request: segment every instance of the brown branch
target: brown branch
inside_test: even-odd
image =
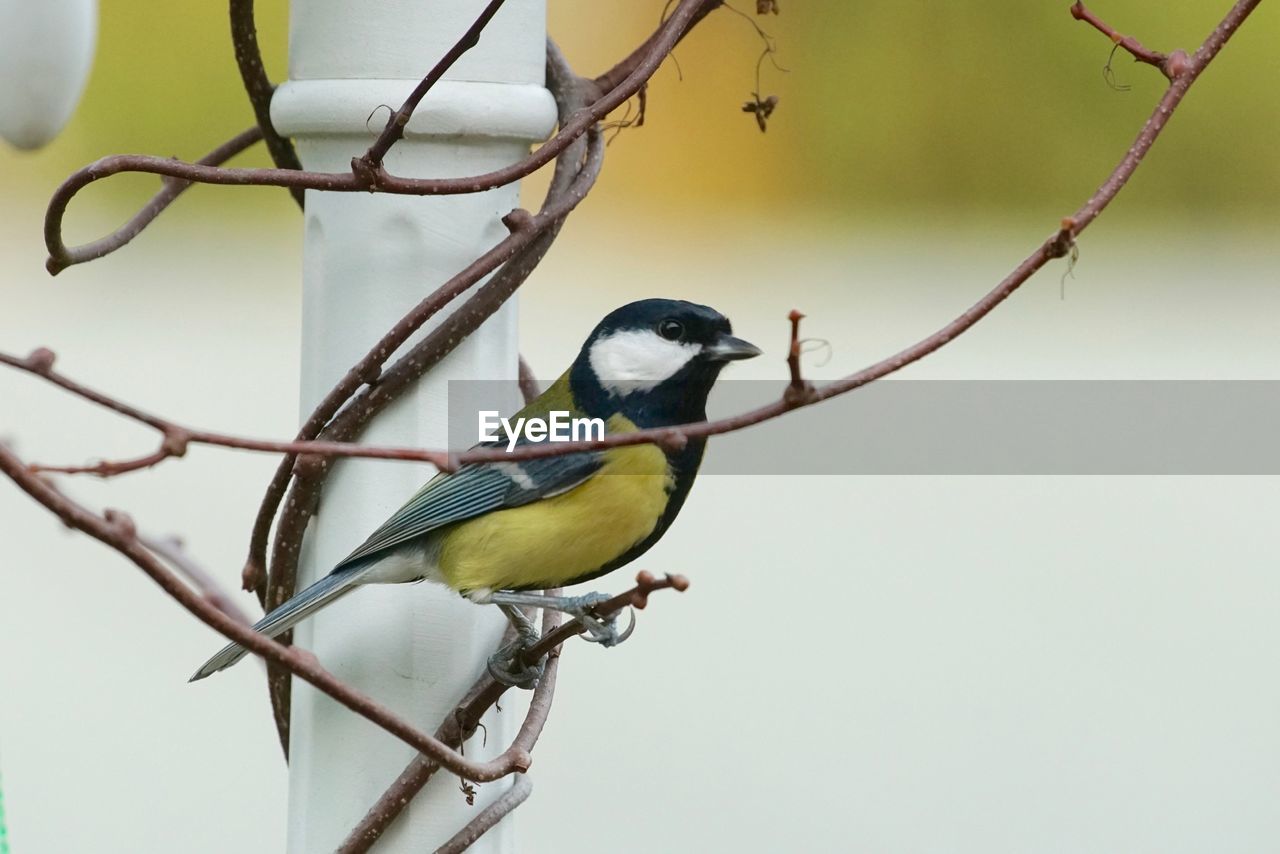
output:
[[[301,164],[292,142],[276,132],[270,116],[270,105],[275,86],[267,76],[259,47],[254,16],[254,0],[229,0],[230,28],[236,62],[247,95],[266,146],[275,165],[282,169],[301,170]],[[290,192],[300,209],[304,206],[304,191],[298,188],[291,188]]]
[[[598,91],[607,92],[614,90],[620,82],[633,73],[655,49],[663,30],[660,28],[626,57],[611,68],[598,76],[592,81]],[[676,46],[699,23],[709,14],[724,5],[724,0],[709,0],[698,5],[677,39],[668,52]]]
[[[0,351],[0,363],[33,374],[77,396],[153,428],[162,434],[162,444],[155,452],[127,460],[111,461],[107,460],[84,465],[51,465],[31,464],[32,471],[69,474],[88,473],[104,478],[151,467],[167,459],[185,456],[189,444],[203,444],[250,451],[337,457],[348,457],[426,462],[441,467],[450,465],[450,452],[403,447],[369,447],[347,442],[304,440],[281,441],[258,439],[189,428],[144,411],[86,386],[53,369],[54,354],[46,348],[40,348],[24,359]]]
[[[99,460],[93,463],[78,465],[61,465],[32,463],[30,467],[33,472],[56,474],[90,474],[104,479],[131,472],[150,468],[172,457],[183,455],[173,453],[167,448],[168,442],[162,442],[161,447],[154,452],[136,457],[122,460]],[[0,354],[0,360],[7,358],[5,354]]]
[[[532,783],[526,774],[516,774],[514,783],[506,792],[472,819],[468,824],[443,845],[436,850],[435,854],[460,854],[472,846],[482,836],[523,803],[532,792]]]
[[[558,627],[552,622],[554,615],[544,610],[543,637],[521,655],[521,662],[527,666],[536,665],[543,657],[547,658],[543,676],[534,692],[526,719],[512,744],[532,753],[550,711],[560,647],[564,642],[586,630],[580,619],[572,620]],[[421,754],[413,760],[367,813],[338,850],[342,854],[365,854],[437,771],[440,764]],[[502,697],[507,688],[487,674],[479,680],[456,710],[441,726],[435,736],[447,744],[459,744],[474,733],[483,714]],[[643,571],[637,574],[635,586],[597,606],[593,613],[600,617],[609,617],[628,607],[645,608],[650,594],[665,589],[686,590],[689,582],[683,576],[669,575],[660,578]]]
[[[59,492],[6,447],[0,443],[0,471],[37,502],[56,515],[67,526],[88,534],[128,558],[189,612],[230,640],[285,668],[351,710],[374,723],[466,780],[487,783],[529,768],[529,737],[519,738],[499,756],[484,762],[470,761],[439,740],[417,729],[410,722],[333,676],[311,654],[282,645],[233,618],[181,580],[138,538],[135,525],[126,514],[108,509],[101,517]],[[562,627],[549,635],[558,644],[567,636],[584,631],[580,625],[566,636]],[[546,638],[531,651],[544,656],[549,650]],[[597,615],[604,615],[616,597],[596,608]]]
[[[911,348],[815,392],[812,403],[837,395],[889,374],[933,351],[970,327],[1049,260],[1065,255],[1073,239],[1100,213],[1131,176],[1187,90],[1260,0],[1241,0],[1192,58],[1188,57],[1131,150],[1090,200],[1055,234],[991,292],[957,320]],[[446,466],[492,459],[519,459],[642,442],[670,443],[739,429],[779,415],[785,410],[776,404],[730,419],[646,431],[585,443],[566,443],[551,447],[530,446],[510,454],[490,451],[469,452],[451,460],[445,452],[403,448],[382,449],[360,448],[344,443],[310,445],[252,440],[238,440],[190,431],[195,438],[247,449],[418,460]],[[428,317],[481,276],[463,275],[428,298],[424,313]],[[368,363],[385,356],[388,341],[398,346],[408,335],[394,330],[358,368],[365,369],[357,379],[360,384],[369,380]],[[130,470],[156,462],[156,453],[122,464],[101,464],[80,468],[108,474],[114,466]],[[538,217],[510,219],[515,230],[512,239],[535,229]],[[500,257],[525,241],[514,240],[494,248]],[[1093,22],[1092,14],[1078,5],[1072,7],[1073,15]],[[422,321],[410,314],[403,328],[418,329]],[[492,268],[491,259],[483,267]]]
[[[1188,61],[1186,70],[1176,76],[1126,155],[1090,199],[1074,215],[1063,220],[1062,227],[975,305],[938,331],[906,349],[856,373],[816,390],[810,400],[795,404],[784,400],[728,419],[647,430],[588,442],[527,446],[512,452],[477,450],[444,461],[446,465],[493,460],[515,460],[645,442],[666,444],[733,431],[779,416],[798,405],[809,405],[847,392],[888,375],[929,354],[969,329],[1049,261],[1066,255],[1075,239],[1103,210],[1130,179],[1191,86],[1261,0],[1240,0]],[[439,461],[442,452],[417,451],[423,459]],[[363,449],[370,453],[393,450],[411,453],[411,449]]]
[[[529,769],[531,749],[538,739],[554,686],[553,680],[544,691],[545,704],[527,718],[524,726],[506,751],[487,762],[471,762],[441,741],[420,731],[393,712],[335,678],[309,653],[285,647],[234,618],[177,578],[139,537],[136,527],[125,513],[108,510],[101,517],[73,501],[34,472],[9,449],[0,444],[0,471],[70,528],[82,531],[127,557],[178,603],[215,630],[292,673],[421,752],[459,776],[475,782],[488,782]],[[680,579],[654,582],[637,576],[636,587],[595,607],[595,616],[607,616],[661,588],[685,589]],[[551,652],[566,639],[585,630],[578,620],[579,625],[569,624],[551,632],[521,659],[531,663]]]
[[[382,132],[364,155],[354,159],[352,164],[353,172],[375,172],[381,168],[385,157],[392,146],[403,137],[406,126],[422,99],[456,61],[464,54],[479,43],[481,33],[506,0],[490,0],[477,18],[458,40],[427,74],[406,99],[400,108],[392,114]]]
[[[103,517],[106,521],[119,527],[126,534],[135,537],[142,546],[164,560],[197,589],[204,598],[232,618],[248,627],[253,622],[236,604],[212,576],[184,550],[182,541],[178,537],[158,538],[143,534],[126,515],[112,510],[106,510]],[[69,501],[65,492],[50,478],[39,478],[40,482],[52,493]],[[34,475],[36,466],[27,465],[28,471]],[[0,441],[0,449],[13,450]]]
[[[952,322],[908,348],[847,377],[816,390],[808,405],[852,390],[890,374],[928,355],[977,323],[1049,261],[1067,254],[1076,237],[1098,216],[1125,185],[1168,122],[1187,91],[1261,0],[1240,0],[1188,61],[1187,69],[1173,81],[1126,155],[1090,199],[1051,236],[991,291]],[[465,453],[453,459],[454,464],[495,459],[515,460],[621,445],[648,442],[671,444],[739,429],[782,415],[795,405],[782,401],[727,419],[644,431],[587,442],[528,446],[509,453],[480,450]],[[267,518],[267,528],[280,498],[275,498]]]
[[[484,461],[529,459],[632,444],[650,443],[669,445],[737,430],[781,416],[797,406],[807,406],[848,392],[900,370],[940,348],[975,325],[1048,262],[1068,254],[1077,236],[1097,218],[1129,181],[1191,87],[1261,0],[1239,0],[1187,62],[1184,70],[1177,74],[1126,154],[1090,198],[1072,216],[1064,219],[1060,228],[979,301],[947,325],[913,345],[851,375],[816,389],[811,398],[795,405],[784,398],[772,404],[725,419],[653,429],[609,436],[599,440],[523,446],[511,452],[480,449],[455,456],[454,465]]]
[[[814,387],[811,383],[803,379],[801,368],[802,342],[799,336],[800,321],[806,316],[796,310],[792,310],[788,316],[791,326],[791,337],[787,359],[790,377],[789,383],[784,392],[783,398],[785,402],[794,407],[800,405],[814,394]]]
[[[1176,51],[1171,55],[1145,48],[1136,38],[1122,35],[1085,6],[1083,2],[1076,1],[1070,8],[1071,15],[1077,20],[1083,20],[1108,37],[1112,43],[1130,53],[1136,61],[1151,65],[1157,68],[1171,81],[1187,71],[1186,54],[1182,51]]]
[[[794,408],[811,405],[846,393],[895,372],[927,356],[971,328],[1051,260],[1068,255],[1077,236],[1095,220],[1125,186],[1170,120],[1186,93],[1262,0],[1239,0],[1186,63],[1186,68],[1175,76],[1132,145],[1092,196],[1049,237],[979,301],[945,326],[907,348],[857,372],[816,389],[811,397],[798,404],[787,402],[785,395],[774,403],[724,419],[643,430],[590,441],[526,445],[511,451],[480,449],[459,454],[452,460],[455,465],[498,460],[513,461],[649,442],[663,446],[679,446],[693,438],[700,438],[734,431],[782,416]]]
[[[363,854],[370,849],[439,769],[439,764],[425,754],[418,754],[363,817],[337,850],[338,854]],[[476,732],[484,714],[499,701],[508,689],[486,673],[472,687],[452,714],[446,717],[436,732],[436,738],[458,750]],[[559,660],[559,648],[548,653],[543,672],[533,692],[527,714],[512,744],[531,753],[536,744],[550,711],[555,689]],[[544,609],[542,627],[544,637],[558,626],[558,613]],[[559,591],[548,591],[548,595],[555,595]]]
[[[192,185],[191,181],[167,177],[162,179],[162,188],[124,225],[111,234],[89,243],[70,248],[61,242],[59,222],[57,231],[50,234],[46,220],[46,244],[57,249],[50,248],[50,257],[46,262],[46,267],[51,274],[55,275],[66,267],[105,256],[127,244],[143,230],[179,196]],[[254,127],[242,132],[216,148],[198,161],[199,165],[211,167],[218,166],[247,149],[262,138],[260,128]]]
[[[518,362],[518,383],[524,403],[528,404],[538,397],[541,391],[537,378],[528,362],[521,356]]]
[[[146,155],[117,155],[101,159],[73,173],[54,192],[46,212],[44,234],[50,257],[46,265],[52,275],[87,258],[80,257],[83,247],[69,247],[62,241],[62,223],[67,207],[76,194],[91,183],[126,171],[161,175],[192,182],[231,186],[270,186],[338,192],[380,192],[409,195],[439,195],[477,193],[510,184],[548,164],[601,119],[641,89],[688,28],[693,17],[707,4],[718,4],[723,0],[682,0],[680,5],[660,29],[649,51],[624,80],[563,123],[559,132],[525,159],[504,168],[473,176],[454,178],[405,178],[388,174],[383,167],[371,170],[361,167],[349,173],[328,173],[276,168],[230,169]]]
[[[143,546],[163,559],[191,582],[204,598],[229,616],[246,625],[252,625],[253,621],[222,588],[214,578],[186,552],[180,539],[175,537],[160,539],[150,537],[139,532],[135,535]]]

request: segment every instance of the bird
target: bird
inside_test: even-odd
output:
[[[702,462],[706,438],[692,437],[681,445],[631,444],[523,460],[475,462],[435,476],[326,575],[267,614],[252,628],[273,638],[367,583],[440,582],[475,603],[499,605],[526,644],[537,636],[521,607],[551,607],[580,617],[596,640],[608,646],[619,639],[611,624],[592,619],[589,609],[607,596],[550,597],[536,592],[594,580],[642,556],[665,534],[684,505]],[[711,307],[681,300],[653,298],[627,304],[606,315],[591,332],[571,365],[556,381],[509,420],[547,418],[553,413],[602,421],[606,435],[706,420],[706,400],[725,365],[762,354],[758,347],[734,335],[729,319]],[[201,666],[191,678],[194,682],[237,663],[249,650],[232,642]],[[489,670],[513,684],[526,684],[532,677],[494,657]],[[517,662],[514,650],[507,650],[506,661]]]

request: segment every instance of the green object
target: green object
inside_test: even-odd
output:
[[[0,778],[0,854],[9,854],[10,849],[8,843],[8,839],[7,828],[5,820],[4,803],[2,783],[2,778]]]

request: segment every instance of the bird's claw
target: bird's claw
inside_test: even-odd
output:
[[[522,632],[516,639],[502,647],[488,659],[487,668],[490,675],[501,684],[528,690],[534,688],[543,675],[544,665],[540,662],[531,665],[523,663],[522,654],[540,640],[536,632],[531,635]]]
[[[577,615],[577,619],[581,622],[585,629],[585,641],[596,643],[606,648],[619,645],[630,637],[635,628],[636,622],[633,608],[628,608],[629,623],[625,630],[619,632],[617,626],[617,613],[613,614],[605,618],[601,618],[586,612]]]
[[[564,613],[578,622],[582,627],[586,640],[607,647],[616,646],[629,638],[635,629],[634,609],[629,608],[629,623],[626,629],[620,632],[617,627],[617,614],[601,615],[595,612],[598,607],[614,598],[607,594],[595,592],[573,597],[545,596],[526,593],[519,591],[497,591],[490,594],[489,600],[503,609],[511,623],[523,633],[532,631],[532,625],[519,609],[523,607],[549,609]]]

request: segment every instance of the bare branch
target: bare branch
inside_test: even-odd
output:
[[[335,678],[308,653],[287,647],[259,633],[230,616],[178,578],[138,538],[132,519],[118,511],[107,511],[102,517],[79,505],[47,483],[6,447],[0,444],[0,470],[31,497],[51,511],[69,527],[87,533],[128,558],[189,612],[229,639],[283,667],[342,704],[439,762],[442,766],[470,781],[488,782],[528,768],[531,761],[528,751],[515,745],[487,762],[472,762],[390,710]]]
[[[425,462],[441,467],[451,464],[449,452],[409,448],[369,447],[343,442],[305,440],[283,441],[257,439],[188,428],[149,413],[85,386],[54,370],[52,366],[53,353],[46,348],[41,348],[24,359],[0,351],[0,363],[36,375],[73,394],[159,431],[163,436],[162,444],[155,452],[127,460],[98,462],[84,465],[32,465],[32,471],[70,474],[87,473],[106,478],[151,467],[167,459],[184,456],[189,444],[201,444],[261,452],[401,460]]]
[[[799,336],[800,321],[804,318],[803,314],[796,310],[792,310],[788,317],[791,324],[791,337],[787,359],[790,376],[790,381],[783,395],[784,401],[793,407],[799,405],[814,395],[814,389],[813,384],[803,379],[801,368],[802,342]]]
[[[664,30],[660,27],[649,38],[613,67],[598,76],[592,81],[599,92],[610,92],[617,88],[619,84],[637,70],[645,60],[657,47]],[[724,5],[724,0],[709,0],[698,5],[676,41],[668,50],[669,52],[699,23],[709,14]]]
[[[338,854],[365,854],[375,843],[439,769],[439,763],[420,753],[409,764],[359,822],[337,850]],[[486,673],[472,687],[453,713],[442,722],[436,733],[439,740],[457,749],[476,732],[484,714],[499,701],[507,689]],[[559,649],[548,653],[542,676],[534,690],[525,719],[512,743],[531,753],[549,714],[554,695],[559,661]],[[555,611],[543,610],[542,630],[544,636],[555,630],[558,624],[558,616]],[[555,595],[560,591],[548,591],[548,595]]]
[[[147,536],[139,532],[136,537],[143,546],[168,562],[171,566],[188,579],[205,598],[229,616],[246,625],[252,625],[253,621],[220,586],[213,576],[209,573],[187,553],[181,540],[176,537],[161,539]]]
[[[531,403],[541,392],[536,376],[527,361],[521,356],[518,363],[518,380],[523,400],[527,404]]]
[[[55,229],[50,231],[50,221],[46,219],[45,239],[50,255],[45,267],[53,276],[68,266],[105,256],[129,243],[193,183],[175,178],[162,178],[162,187],[126,224],[110,234],[93,242],[69,248],[62,241],[60,220]],[[216,167],[246,150],[262,138],[260,129],[256,127],[242,132],[216,148],[196,163],[203,166]]]
[[[249,100],[266,146],[275,165],[282,169],[301,170],[301,164],[292,142],[277,133],[270,118],[270,105],[275,86],[267,76],[260,52],[254,16],[254,0],[229,0],[230,28],[236,62]],[[291,188],[290,192],[300,209],[304,206],[304,191],[299,188]]]
[[[852,390],[890,374],[928,355],[977,323],[1050,260],[1065,256],[1076,237],[1094,220],[1126,184],[1167,123],[1187,91],[1260,0],[1240,0],[1188,61],[1188,70],[1177,76],[1143,127],[1134,144],[1092,197],[1050,237],[981,300],[946,326],[908,348],[858,372],[816,390],[810,399],[798,405],[808,405]],[[481,450],[464,453],[453,459],[452,464],[498,459],[513,460],[621,445],[648,442],[664,444],[737,430],[781,415],[797,405],[784,399],[772,404],[731,418],[607,437],[599,441],[528,446],[509,453]],[[370,365],[384,354],[377,347],[353,371],[340,389],[359,387]],[[283,485],[265,517],[267,529],[283,492]],[[332,407],[334,411],[347,399],[340,394],[333,397],[342,399]],[[252,553],[249,565],[261,565],[264,561],[254,561]]]
[[[1131,54],[1135,60],[1156,67],[1171,81],[1187,71],[1185,52],[1179,50],[1170,55],[1147,49],[1136,38],[1122,35],[1077,0],[1070,9],[1073,18],[1084,21],[1108,37],[1115,45]]]
[[[510,452],[480,448],[454,457],[455,465],[496,460],[515,461],[625,445],[651,443],[666,447],[693,439],[727,433],[782,416],[794,408],[811,405],[848,392],[889,375],[929,355],[969,329],[999,305],[1048,262],[1068,255],[1075,240],[1103,211],[1129,181],[1191,87],[1261,0],[1239,0],[1187,62],[1186,69],[1175,76],[1128,151],[1091,197],[1050,236],[978,302],[942,328],[905,349],[859,371],[816,389],[811,397],[798,404],[787,401],[785,394],[777,402],[725,419],[615,434],[591,441],[525,445]]]
[[[349,173],[328,173],[276,168],[223,168],[146,155],[117,155],[101,159],[73,173],[54,191],[45,216],[45,240],[51,259],[45,264],[52,275],[79,261],[78,252],[82,247],[68,248],[61,238],[62,222],[71,199],[88,184],[124,172],[139,172],[167,176],[185,181],[230,186],[269,186],[337,192],[381,192],[406,195],[438,195],[478,193],[509,184],[548,164],[601,119],[643,87],[687,29],[694,16],[706,4],[719,4],[723,0],[684,0],[664,25],[645,56],[620,84],[574,115],[553,138],[518,163],[479,175],[457,178],[404,178],[388,174],[382,166],[371,170],[362,166]]]
[[[531,753],[549,714],[552,703],[560,645],[586,630],[581,619],[575,619],[557,627],[552,613],[544,611],[543,636],[520,656],[521,663],[531,667],[547,657],[543,676],[534,692],[526,718],[512,745]],[[339,849],[340,854],[365,854],[440,767],[428,756],[417,756],[368,812]],[[474,732],[482,716],[508,689],[486,674],[471,690],[452,716],[444,721],[436,737],[447,744],[459,744]],[[637,574],[635,586],[594,608],[595,616],[608,617],[628,607],[644,609],[652,593],[666,589],[682,592],[688,588],[688,581],[681,575],[667,575],[661,578],[644,571]]]
[[[394,144],[402,138],[406,127],[412,115],[423,98],[461,56],[479,43],[480,35],[501,6],[506,0],[490,0],[475,21],[414,89],[401,106],[389,119],[384,129],[365,154],[352,161],[353,172],[365,171],[370,172],[380,169],[386,154]]]
[[[1089,200],[1074,215],[1063,220],[1062,227],[975,305],[943,328],[906,349],[871,366],[825,386],[798,401],[794,394],[770,405],[726,419],[639,431],[592,441],[526,446],[511,452],[481,449],[450,457],[444,452],[407,449],[364,449],[358,454],[404,459],[421,459],[451,468],[468,462],[526,459],[629,444],[650,443],[668,444],[737,430],[779,416],[795,407],[809,405],[847,392],[901,369],[938,349],[975,324],[1052,259],[1066,255],[1076,237],[1100,214],[1130,179],[1190,87],[1261,0],[1240,0],[1188,61],[1184,72],[1177,75],[1122,160]],[[346,444],[334,442],[334,447],[325,447],[325,453],[346,454]],[[256,443],[265,447],[251,449],[276,450],[289,443]],[[22,360],[0,356],[0,360],[26,368]],[[793,348],[796,342],[797,327],[793,327]]]

